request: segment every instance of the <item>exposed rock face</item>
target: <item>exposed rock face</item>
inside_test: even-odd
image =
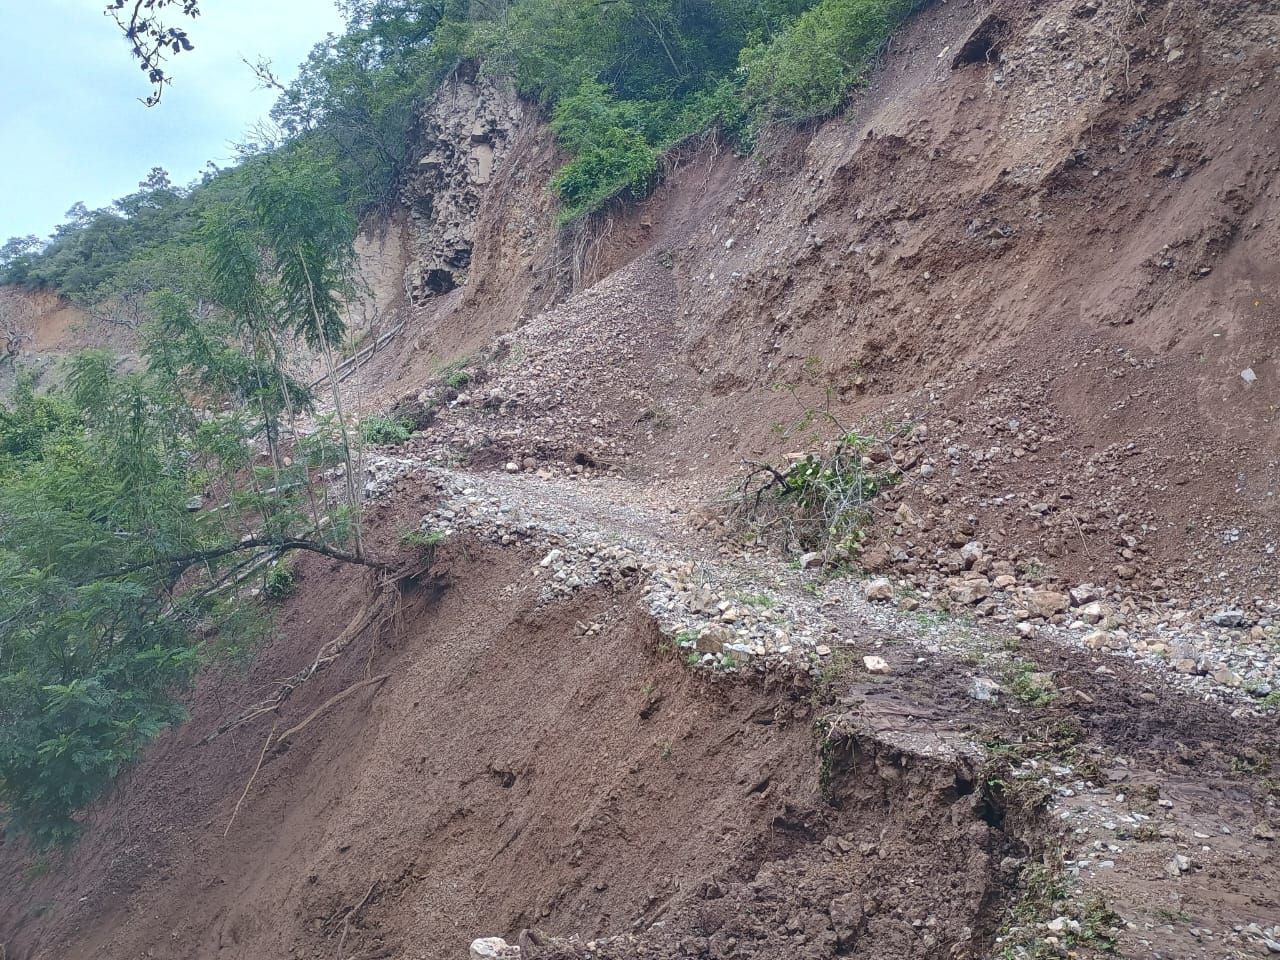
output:
[[[413,139],[417,146],[401,196],[409,214],[408,233],[409,257],[404,279],[406,294],[414,304],[448,292],[463,283],[471,261],[476,221],[484,191],[506,159],[514,135],[525,115],[525,108],[508,84],[479,76],[472,72],[459,71],[425,107]]]

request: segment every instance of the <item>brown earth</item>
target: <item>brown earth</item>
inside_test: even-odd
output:
[[[544,124],[521,126],[480,205],[466,284],[414,305],[378,274],[379,309],[405,319],[405,332],[351,381],[365,408],[443,397],[405,455],[546,472],[553,482],[598,471],[626,477],[640,498],[676,503],[690,530],[745,457],[774,459],[822,444],[831,430],[795,427],[810,406],[871,433],[907,419],[917,426],[915,465],[893,497],[925,518],[911,530],[884,511],[876,527],[897,575],[935,577],[949,550],[973,538],[1052,583],[1106,582],[1149,603],[1204,607],[1274,596],[1277,573],[1275,362],[1280,15],[1267,3],[1010,0],[933,5],[906,28],[846,114],[802,134],[776,134],[757,161],[705,142],[683,150],[653,198],[559,235],[544,188],[558,158]],[[868,675],[858,659],[747,678],[687,669],[661,639],[635,586],[544,600],[533,550],[458,539],[445,548],[431,577],[406,594],[402,621],[351,650],[271,721],[285,730],[363,678],[390,676],[323,712],[252,778],[270,724],[264,720],[199,746],[216,724],[305,663],[358,610],[368,586],[347,571],[310,559],[273,637],[244,667],[203,677],[187,724],[163,737],[90,815],[82,841],[47,861],[7,841],[0,870],[4,957],[461,957],[472,937],[503,934],[535,957],[919,957],[1103,955],[1104,939],[1050,941],[1055,918],[1079,921],[1098,896],[1119,916],[1098,919],[1120,956],[1169,958],[1262,956],[1279,908],[1275,718],[1189,696],[1130,662],[1036,639],[1000,639],[1054,683],[1053,702],[976,702],[967,690],[973,663],[886,647],[891,674]],[[410,473],[374,520],[386,550],[425,513],[432,495]],[[396,223],[370,255],[375,274],[406,264],[404,225]],[[1080,890],[1034,903],[1030,882],[1042,863]],[[472,382],[440,393],[439,369],[460,360]],[[999,37],[977,62],[955,62],[989,13],[977,37]],[[846,641],[864,654],[877,628],[851,618]]]

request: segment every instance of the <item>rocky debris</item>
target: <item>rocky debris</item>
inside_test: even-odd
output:
[[[460,388],[449,388],[448,375],[424,386],[415,400],[436,413],[428,435],[411,441],[409,447],[416,456],[443,463],[457,463],[460,454],[516,466],[520,472],[539,469],[618,472],[620,465],[673,427],[691,389],[683,379],[675,323],[675,289],[669,271],[651,258],[641,258],[558,306],[537,315],[518,329],[500,337],[465,369],[479,372]],[[587,370],[609,370],[608,377],[583,377]]]
[[[1002,687],[995,681],[985,677],[974,677],[970,685],[968,692],[971,698],[980,702],[990,702],[996,700],[1003,692]]]
[[[1064,612],[1069,608],[1070,600],[1066,594],[1054,590],[1038,589],[1029,592],[1024,599],[1026,607],[1030,616],[1045,619],[1051,619],[1056,615]]]
[[[1166,874],[1175,879],[1190,871],[1193,865],[1192,860],[1184,854],[1175,854],[1168,862],[1165,866],[1165,870]]]
[[[890,667],[886,660],[882,657],[874,655],[863,656],[863,663],[864,667],[869,673],[882,675],[890,673]]]
[[[1150,624],[1122,602],[1114,614],[1097,599],[1073,608],[1070,589],[1027,588],[1027,593],[995,589],[975,606],[957,602],[967,588],[982,594],[981,580],[961,581],[941,594],[927,588],[898,594],[889,578],[831,578],[787,564],[764,549],[706,536],[671,503],[647,502],[627,482],[583,472],[525,471],[469,475],[405,459],[376,468],[390,476],[411,471],[429,476],[443,494],[439,505],[423,519],[423,526],[446,534],[462,530],[503,545],[523,545],[540,552],[531,573],[543,582],[542,595],[548,603],[595,585],[621,590],[640,585],[661,631],[700,665],[727,668],[785,662],[810,667],[838,650],[865,644],[867,627],[923,650],[967,656],[979,653],[998,662],[1009,656],[1000,631],[1013,625],[1019,634],[1139,660],[1165,672],[1171,683],[1209,697],[1234,700],[1244,708],[1265,706],[1271,693],[1280,687],[1280,651],[1267,645],[1275,634],[1261,631],[1256,639],[1226,627],[1196,634],[1194,617]],[[948,610],[949,616],[933,620],[905,619],[901,610]],[[1106,595],[1088,584],[1075,588],[1075,599]],[[1053,618],[1027,621],[1031,607]],[[976,619],[956,615],[960,609],[976,611]]]

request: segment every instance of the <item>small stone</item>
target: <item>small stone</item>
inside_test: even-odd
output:
[[[875,674],[886,674],[890,672],[890,667],[886,660],[880,656],[872,655],[868,655],[863,658],[864,666],[868,672]]]
[[[1069,591],[1070,599],[1073,606],[1084,606],[1099,599],[1099,591],[1097,587],[1091,584],[1083,584],[1073,588]]]
[[[730,628],[717,625],[711,625],[700,631],[696,639],[695,650],[699,653],[720,653],[726,645],[734,640],[735,634]]]
[[[1026,605],[1031,615],[1047,619],[1068,609],[1070,604],[1070,598],[1065,594],[1055,591],[1044,589],[1031,591],[1026,598]]]
[[[1192,865],[1190,858],[1182,854],[1175,854],[1165,866],[1165,873],[1171,877],[1175,878],[1179,877],[1184,873],[1190,870]]]
[[[1087,634],[1082,638],[1082,642],[1085,647],[1092,650],[1097,650],[1104,649],[1107,645],[1110,636],[1107,631],[1101,630],[1096,630]]]
[[[504,468],[507,473],[516,473],[520,472],[520,466],[512,460],[506,463]]]
[[[959,553],[966,569],[973,567],[975,563],[981,560],[984,554],[983,545],[977,541],[969,541],[961,547]]]
[[[990,584],[985,580],[979,580],[967,581],[950,589],[951,598],[956,602],[963,605],[972,605],[977,603],[989,596],[991,592]]]
[[[893,598],[894,592],[892,584],[888,578],[878,577],[867,582],[863,587],[864,597],[870,601],[888,601]]]
[[[995,681],[985,677],[974,677],[969,687],[968,694],[972,699],[982,702],[989,702],[998,698],[1002,692],[1001,686]]]
[[[828,656],[832,653],[830,645],[820,644],[815,647],[815,653],[819,656]]]
[[[812,569],[822,566],[824,559],[824,554],[820,551],[813,551],[802,554],[799,559],[799,565],[801,569]]]
[[[1227,628],[1236,628],[1244,626],[1244,614],[1243,610],[1237,609],[1228,609],[1214,613],[1211,618],[1211,622],[1217,626]]]
[[[201,495],[196,495],[187,500],[185,506],[186,510],[193,512],[201,510],[204,504],[204,499]]]
[[[1275,841],[1276,837],[1276,832],[1274,828],[1270,823],[1264,821],[1257,824],[1253,830],[1253,834],[1256,838],[1267,841]]]
[[[1240,677],[1230,669],[1225,667],[1221,667],[1213,672],[1212,677],[1215,682],[1226,686],[1237,687],[1241,685],[1242,681]]]
[[[1091,624],[1096,624],[1101,622],[1106,618],[1107,614],[1106,608],[1100,603],[1095,600],[1086,604],[1079,609],[1078,614],[1081,620]]]

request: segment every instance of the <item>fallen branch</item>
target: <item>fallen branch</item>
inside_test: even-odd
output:
[[[350,927],[350,923],[367,904],[377,888],[380,880],[375,880],[361,900],[344,914],[340,937],[337,952],[338,960],[342,960],[345,941]]]

